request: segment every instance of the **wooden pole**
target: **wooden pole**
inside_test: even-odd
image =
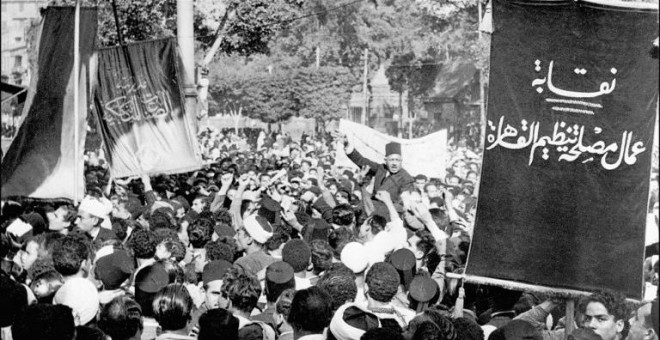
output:
[[[564,339],[568,339],[568,336],[572,333],[575,328],[574,311],[575,313],[575,301],[574,299],[570,299],[566,301],[565,333],[564,338]]]
[[[116,1],[117,0],[112,0],[112,5],[114,17],[118,38],[118,43],[123,46],[124,41],[123,38],[121,31],[120,25],[117,8]]]
[[[481,123],[480,130],[480,147],[483,149],[485,142],[486,124],[487,126],[486,115],[485,98],[484,81],[483,68],[479,68],[479,79],[480,101],[480,119]],[[477,5],[478,9],[478,21],[480,26],[483,19],[482,7],[481,6],[481,1],[479,1]],[[479,41],[482,42],[482,34],[481,30],[478,30]]]
[[[364,53],[364,61],[363,84],[363,92],[364,96],[363,105],[363,113],[361,119],[361,124],[366,125],[368,121],[367,119],[368,99],[368,48],[365,48]]]
[[[80,35],[80,0],[77,0],[75,8],[74,31],[74,63],[73,70],[74,82],[73,87],[74,106],[73,110],[74,118],[74,160],[73,183],[74,188],[73,192],[74,200],[74,205],[77,205],[79,197],[79,187],[78,182],[81,176],[79,168],[81,158],[79,145],[80,125],[79,118],[80,114],[79,99],[79,78],[80,57],[79,53]]]

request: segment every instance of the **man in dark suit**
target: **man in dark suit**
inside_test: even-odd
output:
[[[112,229],[102,228],[101,225],[104,220],[108,215],[109,211],[101,201],[93,197],[88,196],[82,200],[78,208],[78,216],[75,221],[77,228],[76,232],[83,233],[89,237],[93,244],[96,250],[100,249],[105,241],[118,238]]]
[[[413,187],[414,179],[402,166],[403,157],[402,159],[401,144],[394,142],[386,144],[385,153],[384,164],[375,162],[364,157],[358,152],[348,140],[344,134],[336,136],[344,143],[344,150],[348,157],[352,161],[360,167],[369,166],[374,176],[373,198],[378,191],[383,190],[388,192],[399,212],[401,213],[400,194],[404,191]],[[375,201],[376,213],[389,219],[389,214],[383,202]]]

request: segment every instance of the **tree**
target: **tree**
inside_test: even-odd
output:
[[[281,122],[293,116],[298,116],[315,119],[318,128],[323,128],[327,121],[341,117],[345,111],[345,105],[349,100],[352,87],[358,83],[358,79],[354,77],[348,69],[340,67],[303,68],[269,71],[268,68],[257,63],[251,63],[245,66],[238,63],[236,58],[222,58],[225,67],[219,68],[211,68],[210,79],[212,84],[209,89],[209,98],[216,103],[212,106],[226,113],[229,108],[233,111],[228,114],[242,113],[252,118],[259,119],[269,124]]]
[[[243,74],[235,72],[230,72],[221,77],[212,77],[208,96],[218,103],[218,107],[225,109],[231,108],[236,112],[244,113],[249,117],[261,120],[269,124],[278,123],[297,113],[297,103],[293,98],[293,93],[288,87],[292,75],[285,72],[271,74],[264,72],[255,72]]]
[[[194,21],[194,30],[199,49],[206,49],[213,43],[221,27],[222,18],[228,10],[234,9],[237,15],[226,21],[220,49],[225,53],[237,53],[241,55],[249,55],[255,53],[268,53],[268,43],[280,29],[285,28],[298,11],[302,0],[197,0],[195,4]],[[121,33],[125,43],[134,42],[166,37],[176,36],[176,0],[115,0]],[[83,0],[82,6],[99,6],[99,40],[102,46],[117,46],[119,42],[116,23],[111,1]],[[75,0],[52,0],[48,4],[60,6],[75,6]]]
[[[315,119],[317,131],[325,131],[326,123],[332,120],[341,118],[344,114],[346,110],[346,106],[349,101],[352,87],[359,83],[359,80],[351,74],[350,70],[344,67],[323,67],[321,68],[304,68],[297,71],[294,76],[292,87],[296,92],[295,98],[300,104],[299,115],[307,118],[311,118]]]

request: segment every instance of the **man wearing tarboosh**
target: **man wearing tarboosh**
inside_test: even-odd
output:
[[[414,179],[402,166],[403,157],[402,159],[401,145],[396,142],[391,142],[386,145],[384,164],[380,164],[372,161],[361,155],[348,140],[346,135],[342,134],[335,137],[339,140],[343,142],[346,155],[355,164],[360,167],[368,166],[371,170],[369,171],[374,175],[373,194],[381,190],[387,191],[398,210],[402,209],[399,203],[401,193],[407,189],[412,187],[414,183]],[[389,214],[386,207],[378,201],[374,200],[376,209],[376,213],[384,217],[388,218]]]

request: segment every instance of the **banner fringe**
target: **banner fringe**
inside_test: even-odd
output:
[[[581,297],[590,295],[592,292],[564,288],[550,287],[520,282],[470,275],[465,275],[463,278],[465,282],[476,284],[492,285],[512,290],[517,290],[542,294],[548,298],[577,299]],[[640,300],[629,298],[626,300],[636,304],[640,303]]]

